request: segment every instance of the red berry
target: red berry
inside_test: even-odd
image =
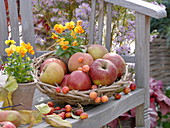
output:
[[[70,89],[66,86],[65,86],[62,88],[62,92],[65,94],[67,94],[69,90]]]
[[[62,112],[58,114],[62,119],[65,119],[65,112]]]
[[[101,101],[104,103],[108,101],[109,100],[108,96],[105,95],[101,97]]]
[[[77,109],[74,114],[78,116],[80,116],[84,111],[84,110],[80,108],[81,109]]]
[[[65,108],[66,112],[70,112],[72,109],[71,105],[66,105]]]
[[[71,116],[71,112],[66,112],[65,116],[66,118],[70,118]]]
[[[56,87],[55,89],[57,93],[60,93],[61,92],[61,88],[60,87]]]
[[[82,70],[84,72],[89,72],[90,68],[89,65],[83,65]]]
[[[133,81],[130,85],[130,88],[133,92],[136,88],[136,85]]]
[[[56,108],[55,106],[55,110],[61,110],[61,107],[57,106]]]
[[[80,119],[87,119],[88,118],[88,114],[84,112],[84,114],[83,112],[80,116]]]
[[[131,91],[129,87],[127,85],[126,87],[124,87],[123,91],[126,95],[127,94]]]
[[[97,85],[93,85],[92,84],[91,89],[97,89],[99,87]]]
[[[54,107],[54,102],[50,101],[46,103],[48,104],[47,105],[50,107]]]
[[[116,100],[120,99],[121,98],[121,94],[120,93],[116,93],[114,96]]]

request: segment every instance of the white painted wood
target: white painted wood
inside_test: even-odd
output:
[[[1,56],[5,56],[6,55],[4,51],[5,47],[4,41],[8,39],[7,23],[6,17],[6,13],[5,9],[4,0],[2,0],[0,3],[0,54]]]
[[[162,18],[167,16],[165,9],[163,9],[163,8],[148,2],[141,0],[104,0],[104,1],[115,4],[116,5],[117,5],[130,9],[135,11],[146,15],[151,17],[158,18],[156,19]]]
[[[93,44],[94,42],[95,26],[95,16],[96,12],[95,14],[96,8],[96,0],[92,0],[91,3],[92,1],[91,6],[91,13],[90,22],[90,26],[89,39],[89,44]]]
[[[19,43],[19,25],[18,21],[19,23],[18,18],[18,12],[17,7],[16,0],[8,0],[9,12],[10,21],[11,31],[11,37],[13,38],[10,38],[14,40],[17,42],[17,46]]]
[[[35,38],[34,33],[33,18],[32,9],[32,5],[30,0],[20,0],[20,9],[22,24],[22,34],[23,38],[22,36],[24,42],[27,42],[25,43],[29,42],[33,45],[31,46],[35,46]]]
[[[107,3],[107,12],[106,16],[107,14],[106,28],[106,47],[110,52],[111,39],[112,35],[111,30],[112,30],[111,26],[112,20],[112,4],[111,3]]]
[[[101,44],[102,44],[103,31],[104,23],[104,1],[102,0],[100,0],[99,9],[99,17],[98,30],[98,43]]]

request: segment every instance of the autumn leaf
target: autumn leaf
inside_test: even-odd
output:
[[[47,115],[45,118],[47,123],[54,127],[59,128],[72,128],[72,126],[70,122],[62,119],[60,116],[56,115]]]
[[[29,128],[30,126],[30,128],[36,124],[42,122],[42,118],[43,116],[39,111],[33,110],[19,110],[21,111],[17,111],[21,114],[22,122],[21,120],[21,124],[30,124]]]
[[[49,113],[51,110],[51,109],[47,104],[43,103],[40,104],[35,106],[39,111],[40,113],[45,114]]]
[[[11,106],[12,104],[12,92],[8,92],[7,98],[5,99],[2,107]],[[9,108],[5,108],[2,110],[11,110],[13,108],[10,107]]]
[[[9,76],[9,77],[6,83],[3,85],[1,86],[4,88],[8,91],[11,92],[15,91],[18,87],[18,85],[16,79],[15,80],[13,76]]]
[[[5,100],[6,99],[8,95],[8,91],[2,87],[0,87],[0,102]]]

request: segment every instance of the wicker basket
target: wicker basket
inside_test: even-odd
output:
[[[97,104],[94,101],[89,98],[89,93],[93,90],[83,91],[73,90],[68,92],[67,94],[59,93],[58,94],[55,90],[56,86],[55,86],[41,82],[39,79],[40,72],[39,69],[41,65],[46,58],[54,57],[58,58],[58,57],[54,55],[54,51],[51,51],[51,52],[43,54],[43,55],[35,59],[34,64],[34,65],[36,69],[36,74],[38,81],[38,85],[37,85],[39,90],[43,93],[44,93],[56,102],[56,103],[61,104],[65,104],[67,103],[71,105],[79,104],[84,105],[93,104]],[[122,91],[124,86],[128,85],[130,83],[127,81],[123,81],[122,79],[118,81],[113,83],[112,85],[106,86],[102,86],[96,89],[92,89],[100,95],[107,95],[109,97],[114,96],[112,95],[116,92],[120,92]]]
[[[168,86],[170,86],[170,45],[169,48],[166,44],[166,40],[162,39],[159,39],[157,38],[153,40],[150,45],[150,76],[157,80],[162,80],[164,85],[164,89],[165,88]]]

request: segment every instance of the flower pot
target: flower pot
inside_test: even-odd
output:
[[[17,90],[14,91],[12,95],[12,99],[13,105],[21,104],[22,103],[23,105],[18,106],[11,108],[14,110],[30,110],[32,107],[33,100],[34,96],[34,94],[36,87],[37,81],[33,81],[35,82],[25,83],[19,83],[18,86]]]

